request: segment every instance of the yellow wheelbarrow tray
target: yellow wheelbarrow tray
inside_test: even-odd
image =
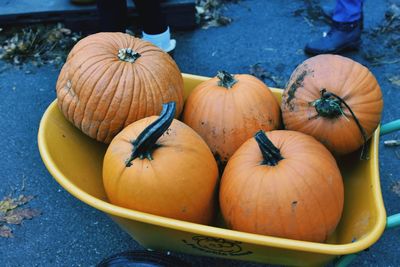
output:
[[[108,202],[102,183],[102,162],[107,146],[88,137],[66,120],[57,107],[56,99],[46,110],[40,123],[38,138],[38,144],[42,160],[53,177],[63,188],[78,199],[91,206],[106,213],[123,229],[145,248],[232,259],[265,263],[298,266],[318,266],[323,265],[343,255],[349,255],[363,251],[375,243],[384,231],[387,221],[380,185],[378,157],[378,148],[380,128],[377,129],[368,144],[370,160],[359,160],[359,151],[337,161],[343,176],[345,188],[345,200],[343,215],[337,228],[325,243],[308,242],[248,233],[226,229],[220,224],[208,226],[177,220],[119,207]],[[210,78],[183,73],[185,88],[185,98],[195,86]],[[399,129],[400,122],[396,121],[387,127],[381,127],[386,133]],[[276,98],[281,101],[282,89],[271,88]],[[392,225],[397,225],[400,219],[392,217]],[[345,259],[342,263],[349,262],[349,258]]]

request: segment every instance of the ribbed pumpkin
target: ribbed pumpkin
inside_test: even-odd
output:
[[[219,71],[217,76],[199,84],[191,93],[187,99],[184,108],[182,120],[200,134],[209,146],[218,160],[224,165],[240,145],[252,136],[257,130],[262,129],[267,131],[279,128],[281,124],[280,109],[279,105],[268,86],[254,76],[246,74],[240,74],[232,75],[224,71]]]
[[[196,132],[180,121],[174,119],[175,103],[165,104],[161,115],[148,117],[137,121],[126,127],[112,140],[105,154],[103,165],[103,181],[106,193],[111,203],[123,207],[139,211],[181,220],[204,224],[208,224],[212,221],[215,209],[216,199],[216,188],[218,177],[218,171],[217,164],[208,146]]]
[[[323,242],[335,229],[341,217],[344,200],[344,192],[342,178],[334,157],[323,145],[312,137],[295,131],[279,130],[265,133],[260,130],[255,136],[244,143],[234,154],[228,162],[222,177],[219,197],[222,214],[228,226],[233,229],[240,231],[306,241]]]
[[[172,58],[156,46],[127,34],[106,32],[94,34],[82,39],[72,49],[59,75],[56,86],[57,92],[58,106],[67,119],[89,136],[101,142],[109,143],[114,136],[127,125],[139,119],[160,113],[162,104],[169,101],[175,101],[177,105],[177,117],[183,108],[183,80],[180,70]]]
[[[313,57],[306,60],[295,69],[283,93],[281,105],[283,121],[286,129],[300,131],[313,136],[327,146],[329,150],[338,155],[348,154],[360,148],[373,133],[380,122],[383,105],[382,94],[378,82],[372,73],[364,66],[351,59],[342,56],[326,54]]]

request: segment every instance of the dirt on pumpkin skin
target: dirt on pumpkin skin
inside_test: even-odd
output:
[[[295,98],[295,94],[298,88],[304,86],[304,80],[306,76],[313,74],[314,71],[308,68],[307,64],[303,64],[297,71],[296,69],[295,77],[296,77],[294,81],[291,85],[287,90],[287,98],[285,102],[286,106],[288,107],[290,111],[293,111],[294,107],[291,103],[291,101]],[[296,73],[300,72],[300,74]]]

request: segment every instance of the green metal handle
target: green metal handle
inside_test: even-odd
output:
[[[386,229],[394,228],[395,227],[399,227],[400,225],[400,213],[396,214],[393,215],[389,216],[388,216],[387,220]]]
[[[336,261],[334,266],[337,267],[346,267],[357,257],[359,253],[354,253],[356,254],[351,254],[343,256],[342,256]]]
[[[381,136],[400,130],[400,119],[393,121],[380,126],[380,136]],[[335,262],[335,267],[345,267],[349,265],[358,255],[360,253],[354,253],[356,254],[351,254],[340,257],[336,263]],[[400,213],[399,213],[387,217],[386,229],[388,229],[400,226]]]
[[[395,131],[400,130],[400,119],[393,121],[383,125],[381,125],[380,132],[380,136],[387,134],[388,134]]]

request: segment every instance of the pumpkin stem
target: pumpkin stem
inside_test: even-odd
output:
[[[136,61],[141,55],[130,48],[123,48],[118,50],[118,56],[119,60],[132,63]]]
[[[314,106],[319,116],[320,116],[333,119],[338,117],[342,115],[344,115],[341,104],[341,100],[337,98],[331,98],[332,94],[328,92],[326,92],[326,89],[322,89],[321,92],[321,98],[316,100],[311,103],[312,106]]]
[[[257,142],[264,159],[261,164],[265,164],[271,166],[276,166],[280,160],[284,159],[281,154],[279,149],[269,140],[264,131],[261,130],[256,133],[254,137]]]
[[[143,130],[137,138],[136,140],[132,141],[133,148],[132,153],[130,157],[126,162],[126,168],[132,165],[131,161],[139,157],[141,159],[148,158],[146,159],[152,160],[152,153],[159,145],[155,143],[161,136],[169,127],[173,121],[176,109],[176,105],[175,102],[170,102],[166,104],[163,104],[163,108],[159,117],[159,118],[152,123]]]
[[[367,150],[366,152],[365,146],[367,139],[367,135],[365,131],[360,122],[350,107],[342,98],[332,92],[328,92],[325,88],[320,91],[321,95],[321,98],[314,101],[310,105],[314,106],[318,114],[323,117],[332,118],[336,118],[342,115],[347,119],[346,115],[343,111],[341,104],[342,104],[349,110],[359,129],[363,138],[363,144],[362,148],[361,159],[368,159]]]
[[[235,84],[239,81],[235,79],[234,76],[227,72],[222,70],[217,72],[217,78],[219,79],[218,86],[224,87],[228,89],[232,88],[234,84]]]

